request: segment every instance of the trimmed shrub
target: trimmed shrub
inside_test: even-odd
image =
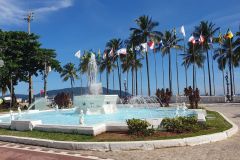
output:
[[[54,98],[55,105],[56,104],[57,104],[60,110],[62,108],[67,108],[71,107],[72,103],[71,101],[71,97],[69,93],[68,93],[60,92],[62,93],[58,93]]]
[[[161,123],[161,127],[165,129],[170,132],[180,133],[187,132],[196,132],[202,129],[204,129],[206,128],[206,124],[204,123],[198,123],[196,116],[192,116],[190,117],[183,117],[171,118],[167,118],[163,119]]]
[[[148,136],[152,134],[153,134],[154,130],[151,128],[152,129],[148,129],[149,126],[151,126],[148,122],[144,120],[136,119],[132,118],[134,119],[130,119],[126,120],[126,122],[128,126],[129,131],[127,132],[130,134],[138,136]]]

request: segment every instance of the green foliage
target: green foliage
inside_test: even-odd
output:
[[[162,88],[161,90],[159,89],[157,89],[156,94],[156,96],[160,99],[162,103],[164,103],[166,107],[168,107],[172,96],[172,92],[167,88],[165,92],[165,89]]]
[[[163,119],[161,123],[161,127],[162,127],[168,131],[171,132],[179,133],[190,132],[196,132],[202,129],[204,129],[206,128],[206,124],[204,123],[199,123],[197,122],[197,118],[194,116],[190,116],[192,117],[183,117],[171,118],[167,118]]]
[[[152,134],[153,134],[154,130],[152,129],[148,129],[148,128],[150,125],[147,121],[138,119],[136,119],[132,118],[134,119],[129,119],[126,121],[129,129],[128,133],[129,131],[129,135],[130,134],[138,136],[148,136]]]
[[[193,108],[198,108],[198,104],[201,98],[200,97],[200,92],[198,88],[197,87],[194,91],[191,87],[190,85],[189,87],[184,89],[184,95],[187,96],[188,96],[190,105],[190,108],[195,109]]]
[[[59,109],[64,108],[68,108],[72,105],[71,100],[71,96],[67,93],[62,92],[62,93],[57,94],[54,98],[55,105],[56,104],[57,104],[59,108]]]

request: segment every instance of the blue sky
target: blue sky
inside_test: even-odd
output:
[[[215,1],[203,0],[199,1],[185,0],[180,1],[178,0],[118,0],[0,0],[0,28],[4,30],[20,30],[27,31],[27,24],[23,19],[29,10],[35,11],[34,19],[31,25],[31,31],[41,36],[40,40],[43,47],[56,49],[58,55],[57,58],[61,61],[62,65],[71,62],[78,64],[78,59],[74,58],[74,53],[80,49],[81,51],[91,49],[96,51],[99,49],[103,50],[107,41],[113,38],[120,38],[125,39],[130,35],[129,27],[135,27],[134,19],[144,14],[150,15],[154,21],[159,21],[159,26],[156,30],[164,31],[176,27],[179,32],[180,25],[184,25],[187,37],[191,34],[194,26],[199,24],[200,20],[208,20],[221,27],[222,32],[226,31],[229,26],[233,32],[238,30],[240,23],[239,16],[240,4],[239,0],[229,0]],[[51,72],[48,78],[48,90],[54,89],[70,87],[70,82],[62,82],[58,73]],[[216,63],[214,61],[214,70],[216,70],[215,78],[216,84],[216,92],[221,95],[222,89],[221,72],[218,71]],[[43,86],[42,76],[34,77],[34,94],[39,93]],[[153,54],[150,53],[151,85],[152,93],[155,89]],[[161,64],[161,59],[160,54],[157,54],[157,59],[158,87],[162,87]],[[176,92],[176,80],[175,59],[176,51],[172,50],[173,67],[173,86]],[[143,92],[147,95],[147,85],[145,61],[143,61]],[[28,87],[26,83],[20,83],[16,88],[16,93],[27,93]],[[180,92],[185,85],[184,70],[180,66]],[[198,70],[198,85],[203,93],[203,75],[201,70]],[[168,69],[167,57],[164,58],[165,74],[165,83],[168,85],[167,73]],[[236,83],[240,81],[240,68],[235,70]],[[117,79],[115,79],[115,88],[118,88]],[[75,86],[80,86],[80,81],[76,81]],[[179,57],[178,63],[181,64],[181,57]],[[105,78],[102,86],[106,86]],[[240,86],[238,85],[237,91],[240,92]],[[86,85],[85,81],[86,77],[83,77],[84,81],[84,85]],[[112,88],[112,81],[110,81],[110,88]],[[117,78],[117,73],[115,70],[115,78]],[[188,74],[191,75],[191,68]],[[190,75],[189,82],[192,82]],[[124,80],[127,75],[123,75]]]

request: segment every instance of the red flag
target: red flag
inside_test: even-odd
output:
[[[153,50],[154,48],[154,43],[155,42],[152,41],[148,42],[148,44],[149,48]]]

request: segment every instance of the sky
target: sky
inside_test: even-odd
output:
[[[240,0],[203,0],[199,1],[187,0],[120,0],[41,0],[0,0],[0,29],[8,31],[9,30],[27,31],[27,23],[23,20],[29,11],[34,11],[34,19],[31,24],[31,32],[40,35],[40,40],[42,47],[55,49],[57,53],[57,59],[64,65],[69,62],[79,65],[79,61],[73,54],[78,50],[82,51],[91,49],[95,51],[104,50],[107,41],[113,38],[127,39],[130,34],[130,27],[136,27],[134,20],[143,15],[147,15],[151,16],[153,20],[159,22],[159,26],[155,29],[162,32],[176,28],[178,36],[182,36],[179,32],[181,26],[184,25],[187,37],[188,38],[191,34],[195,26],[199,24],[201,20],[206,20],[214,22],[218,28],[220,26],[223,33],[229,28],[234,32],[238,31],[240,23]],[[180,55],[181,51],[172,50],[173,88],[176,93],[176,54],[178,54],[180,92],[182,93],[185,83],[185,79],[184,68],[181,66],[182,60]],[[64,88],[70,87],[70,82],[63,82],[58,73],[50,72],[48,79],[48,90]],[[222,73],[218,71],[216,62],[212,62],[215,73],[215,84],[216,94],[223,94],[222,83]],[[153,52],[149,52],[151,89],[153,95],[156,88]],[[157,64],[157,77],[158,81],[157,88],[163,88],[161,60],[161,56],[158,52],[156,56]],[[43,87],[42,76],[32,78],[33,82],[34,94],[38,94]],[[203,71],[199,69],[197,72],[197,85],[202,93],[204,92],[203,87]],[[144,60],[142,72],[143,78],[143,95],[147,94],[146,64]],[[21,82],[16,87],[16,93],[27,94],[28,90],[28,84]],[[168,59],[164,56],[165,87],[168,87]],[[236,85],[240,80],[240,70],[238,67],[235,71],[235,79]],[[115,70],[115,89],[118,89],[117,72]],[[192,83],[191,68],[188,72],[189,77],[188,82]],[[113,89],[112,75],[110,75],[110,89]],[[86,86],[86,76],[83,76],[83,86]],[[80,80],[76,80],[75,86],[80,87]],[[129,91],[131,87],[131,77],[129,77]],[[237,86],[237,93],[240,93],[240,85]],[[106,86],[106,81],[103,77],[103,86]],[[122,78],[126,79],[126,74],[123,74]],[[208,82],[206,77],[206,84]]]

